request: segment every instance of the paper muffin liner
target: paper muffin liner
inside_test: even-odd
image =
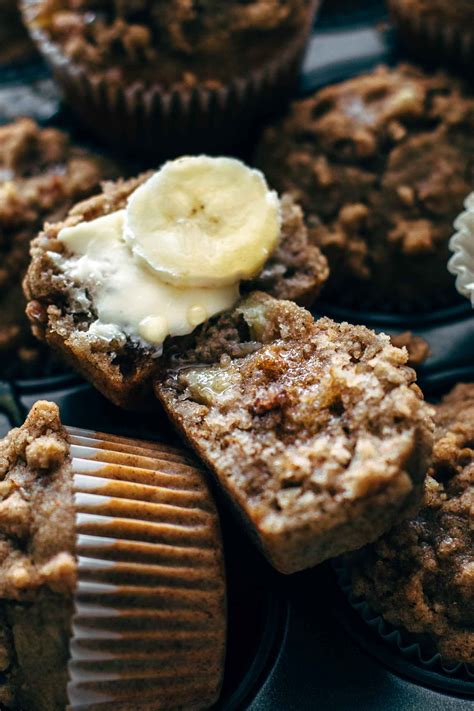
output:
[[[165,157],[197,151],[221,152],[243,144],[249,140],[249,134],[258,122],[285,105],[296,82],[306,45],[320,0],[311,0],[308,10],[306,24],[283,46],[276,46],[274,56],[243,76],[229,78],[228,83],[212,88],[199,84],[192,88],[179,88],[165,89],[157,83],[149,86],[139,80],[127,85],[119,85],[89,71],[63,54],[61,46],[50,40],[46,32],[28,22],[28,0],[22,0],[24,17],[34,41],[49,65],[66,101],[87,127],[100,139],[130,153],[158,157]]]
[[[427,59],[435,59],[439,62],[440,53],[449,61],[470,70],[474,56],[474,28],[467,23],[454,23],[441,15],[428,18],[417,12],[412,3],[408,10],[404,5],[403,0],[388,0],[392,19],[396,26],[401,40],[408,49]]]
[[[456,287],[459,293],[469,299],[474,308],[474,191],[466,199],[464,204],[465,210],[455,221],[454,226],[457,231],[450,241],[450,249],[454,253],[448,263],[448,268],[451,273],[456,276]]]
[[[70,645],[68,696],[70,710],[75,711],[181,708],[198,709],[207,707],[216,700],[221,686],[225,644],[225,589],[223,559],[218,520],[203,474],[185,454],[171,447],[66,427],[70,446],[76,516],[77,584]]]
[[[424,670],[441,674],[451,679],[457,679],[474,683],[474,668],[462,662],[456,663],[443,660],[442,656],[422,636],[411,633],[403,628],[392,625],[372,609],[365,598],[356,595],[352,588],[350,571],[343,559],[338,558],[332,560],[332,567],[335,573],[340,587],[351,606],[373,632],[377,634],[383,641],[408,661]]]

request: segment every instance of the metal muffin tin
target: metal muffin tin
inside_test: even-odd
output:
[[[340,590],[330,564],[288,577],[275,573],[237,528],[216,490],[222,516],[229,584],[229,641],[223,692],[216,710],[229,711],[411,711],[415,709],[435,711],[459,711],[473,708],[474,685],[424,670],[392,650],[357,616]],[[344,0],[327,0],[309,45],[300,85],[300,94],[365,71],[381,61],[391,63],[397,60],[393,33],[389,28],[379,29],[386,19],[383,3],[376,0],[355,3]],[[474,380],[474,315],[468,302],[462,302],[441,311],[407,315],[364,312],[318,303],[314,316],[325,315],[355,323],[363,323],[376,330],[394,334],[408,329],[428,340],[432,354],[419,370],[419,381],[428,399],[436,400],[457,382]],[[50,378],[0,383],[0,437],[20,422],[38,398],[58,402],[64,424],[139,437],[177,440],[165,418],[129,415],[110,404],[76,375],[68,373]],[[90,143],[61,104],[46,69],[40,62],[0,70],[0,123],[27,113],[42,122],[69,128],[79,139]]]

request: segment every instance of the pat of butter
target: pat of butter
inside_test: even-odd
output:
[[[186,287],[180,288],[161,281],[159,276],[134,256],[124,239],[125,210],[121,210],[90,221],[62,229],[57,237],[74,256],[64,261],[63,270],[69,277],[87,289],[93,298],[98,320],[92,324],[90,334],[110,338],[121,333],[159,347],[167,336],[176,336],[188,334],[207,319],[233,306],[239,298],[239,282],[216,288]]]

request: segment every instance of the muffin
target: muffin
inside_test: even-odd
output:
[[[452,224],[474,182],[472,155],[474,148],[474,99],[460,83],[444,74],[428,75],[413,67],[402,65],[392,69],[381,67],[372,72],[317,91],[311,98],[293,103],[288,117],[266,130],[257,150],[257,161],[278,191],[289,191],[303,207],[312,239],[328,257],[331,273],[324,295],[331,301],[350,306],[382,310],[428,309],[452,303],[457,299],[452,278],[446,268]]]
[[[423,505],[415,517],[396,526],[378,541],[362,550],[352,561],[352,583],[354,592],[367,600],[370,607],[390,623],[417,636],[424,657],[429,658],[435,650],[447,662],[461,662],[474,665],[474,546],[472,520],[474,493],[474,453],[472,446],[474,431],[474,384],[459,384],[435,407],[435,439],[432,464],[425,482]]]
[[[50,65],[67,101],[89,128],[102,139],[130,152],[170,156],[185,152],[210,151],[227,151],[246,140],[255,123],[284,103],[295,82],[318,0],[229,0],[225,2],[218,0],[152,0],[136,3],[59,0],[23,0],[24,18],[36,43]]]
[[[66,133],[50,128],[42,129],[30,119],[19,119],[13,123],[0,127],[0,378],[35,377],[53,373],[57,366],[32,336],[25,313],[26,302],[22,292],[21,283],[28,265],[30,241],[37,235],[45,220],[56,221],[64,217],[73,204],[98,190],[101,180],[112,173],[112,166],[102,159],[72,145]]]
[[[430,411],[416,385],[414,371],[406,366],[407,352],[392,346],[388,336],[378,335],[364,327],[336,323],[325,317],[315,322],[309,312],[291,302],[276,299],[261,293],[252,293],[232,311],[222,315],[191,337],[186,347],[175,345],[166,350],[155,390],[168,415],[215,476],[269,561],[281,572],[291,573],[317,564],[344,551],[354,550],[368,541],[372,541],[418,506],[431,447],[432,423]]]
[[[443,60],[467,70],[471,70],[474,57],[474,8],[471,0],[387,0],[393,22],[406,49],[420,58],[438,63]]]
[[[275,296],[311,304],[328,276],[327,263],[318,248],[309,244],[301,210],[288,195],[281,198],[269,190],[262,175],[233,159],[201,157],[182,158],[168,163],[155,173],[105,186],[101,194],[74,207],[66,221],[48,225],[32,245],[32,260],[25,282],[29,317],[35,334],[54,348],[113,402],[127,408],[140,408],[153,401],[151,382],[158,367],[165,340],[184,337],[214,314],[234,306],[240,294],[257,287]]]
[[[165,446],[62,427],[56,405],[40,401],[34,405],[23,427],[11,431],[0,444],[1,501],[0,518],[0,657],[2,669],[0,700],[3,708],[43,711],[71,708],[100,707],[123,711],[145,705],[147,709],[208,708],[218,697],[222,675],[225,640],[225,590],[221,540],[216,512],[202,472],[184,452]]]

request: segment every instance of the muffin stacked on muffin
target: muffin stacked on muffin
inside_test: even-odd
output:
[[[435,419],[436,426],[432,465],[425,480],[423,504],[417,516],[397,526],[375,543],[354,556],[351,561],[354,593],[366,599],[370,606],[392,624],[418,636],[423,658],[431,658],[434,648],[446,662],[464,662],[474,666],[474,541],[472,523],[474,496],[474,451],[472,447],[474,432],[474,384],[459,384],[436,406]]]
[[[406,366],[407,352],[392,346],[387,335],[378,335],[364,327],[339,324],[325,318],[314,321],[310,313],[292,303],[253,292],[232,311],[221,316],[191,336],[187,344],[169,344],[154,388],[169,416],[216,477],[266,556],[279,571],[290,573],[301,570],[374,539],[418,505],[431,447],[431,414],[415,382],[415,372]]]
[[[443,74],[427,75],[412,67],[403,65],[393,70],[384,68],[320,90],[312,98],[294,103],[288,116],[279,124],[266,130],[258,151],[258,163],[276,189],[290,191],[303,207],[313,240],[328,257],[331,273],[326,290],[327,297],[347,305],[397,309],[420,307],[428,309],[453,302],[456,297],[452,278],[447,271],[448,241],[452,234],[452,224],[474,180],[472,162],[474,118],[474,100],[460,83]]]
[[[151,0],[139,3],[71,1],[24,0],[24,18],[40,50],[50,63],[67,100],[92,131],[123,149],[169,156],[189,152],[229,149],[246,140],[246,134],[261,118],[282,105],[294,84],[318,0],[253,0],[243,3],[239,1]]]
[[[112,166],[107,162],[71,144],[67,134],[54,129],[41,129],[31,119],[21,119],[0,129],[0,377],[34,377],[52,372],[54,367],[46,352],[31,336],[29,325],[25,315],[26,302],[23,296],[21,284],[29,262],[29,244],[46,220],[54,221],[62,218],[74,203],[99,189],[100,181],[112,173]]]

